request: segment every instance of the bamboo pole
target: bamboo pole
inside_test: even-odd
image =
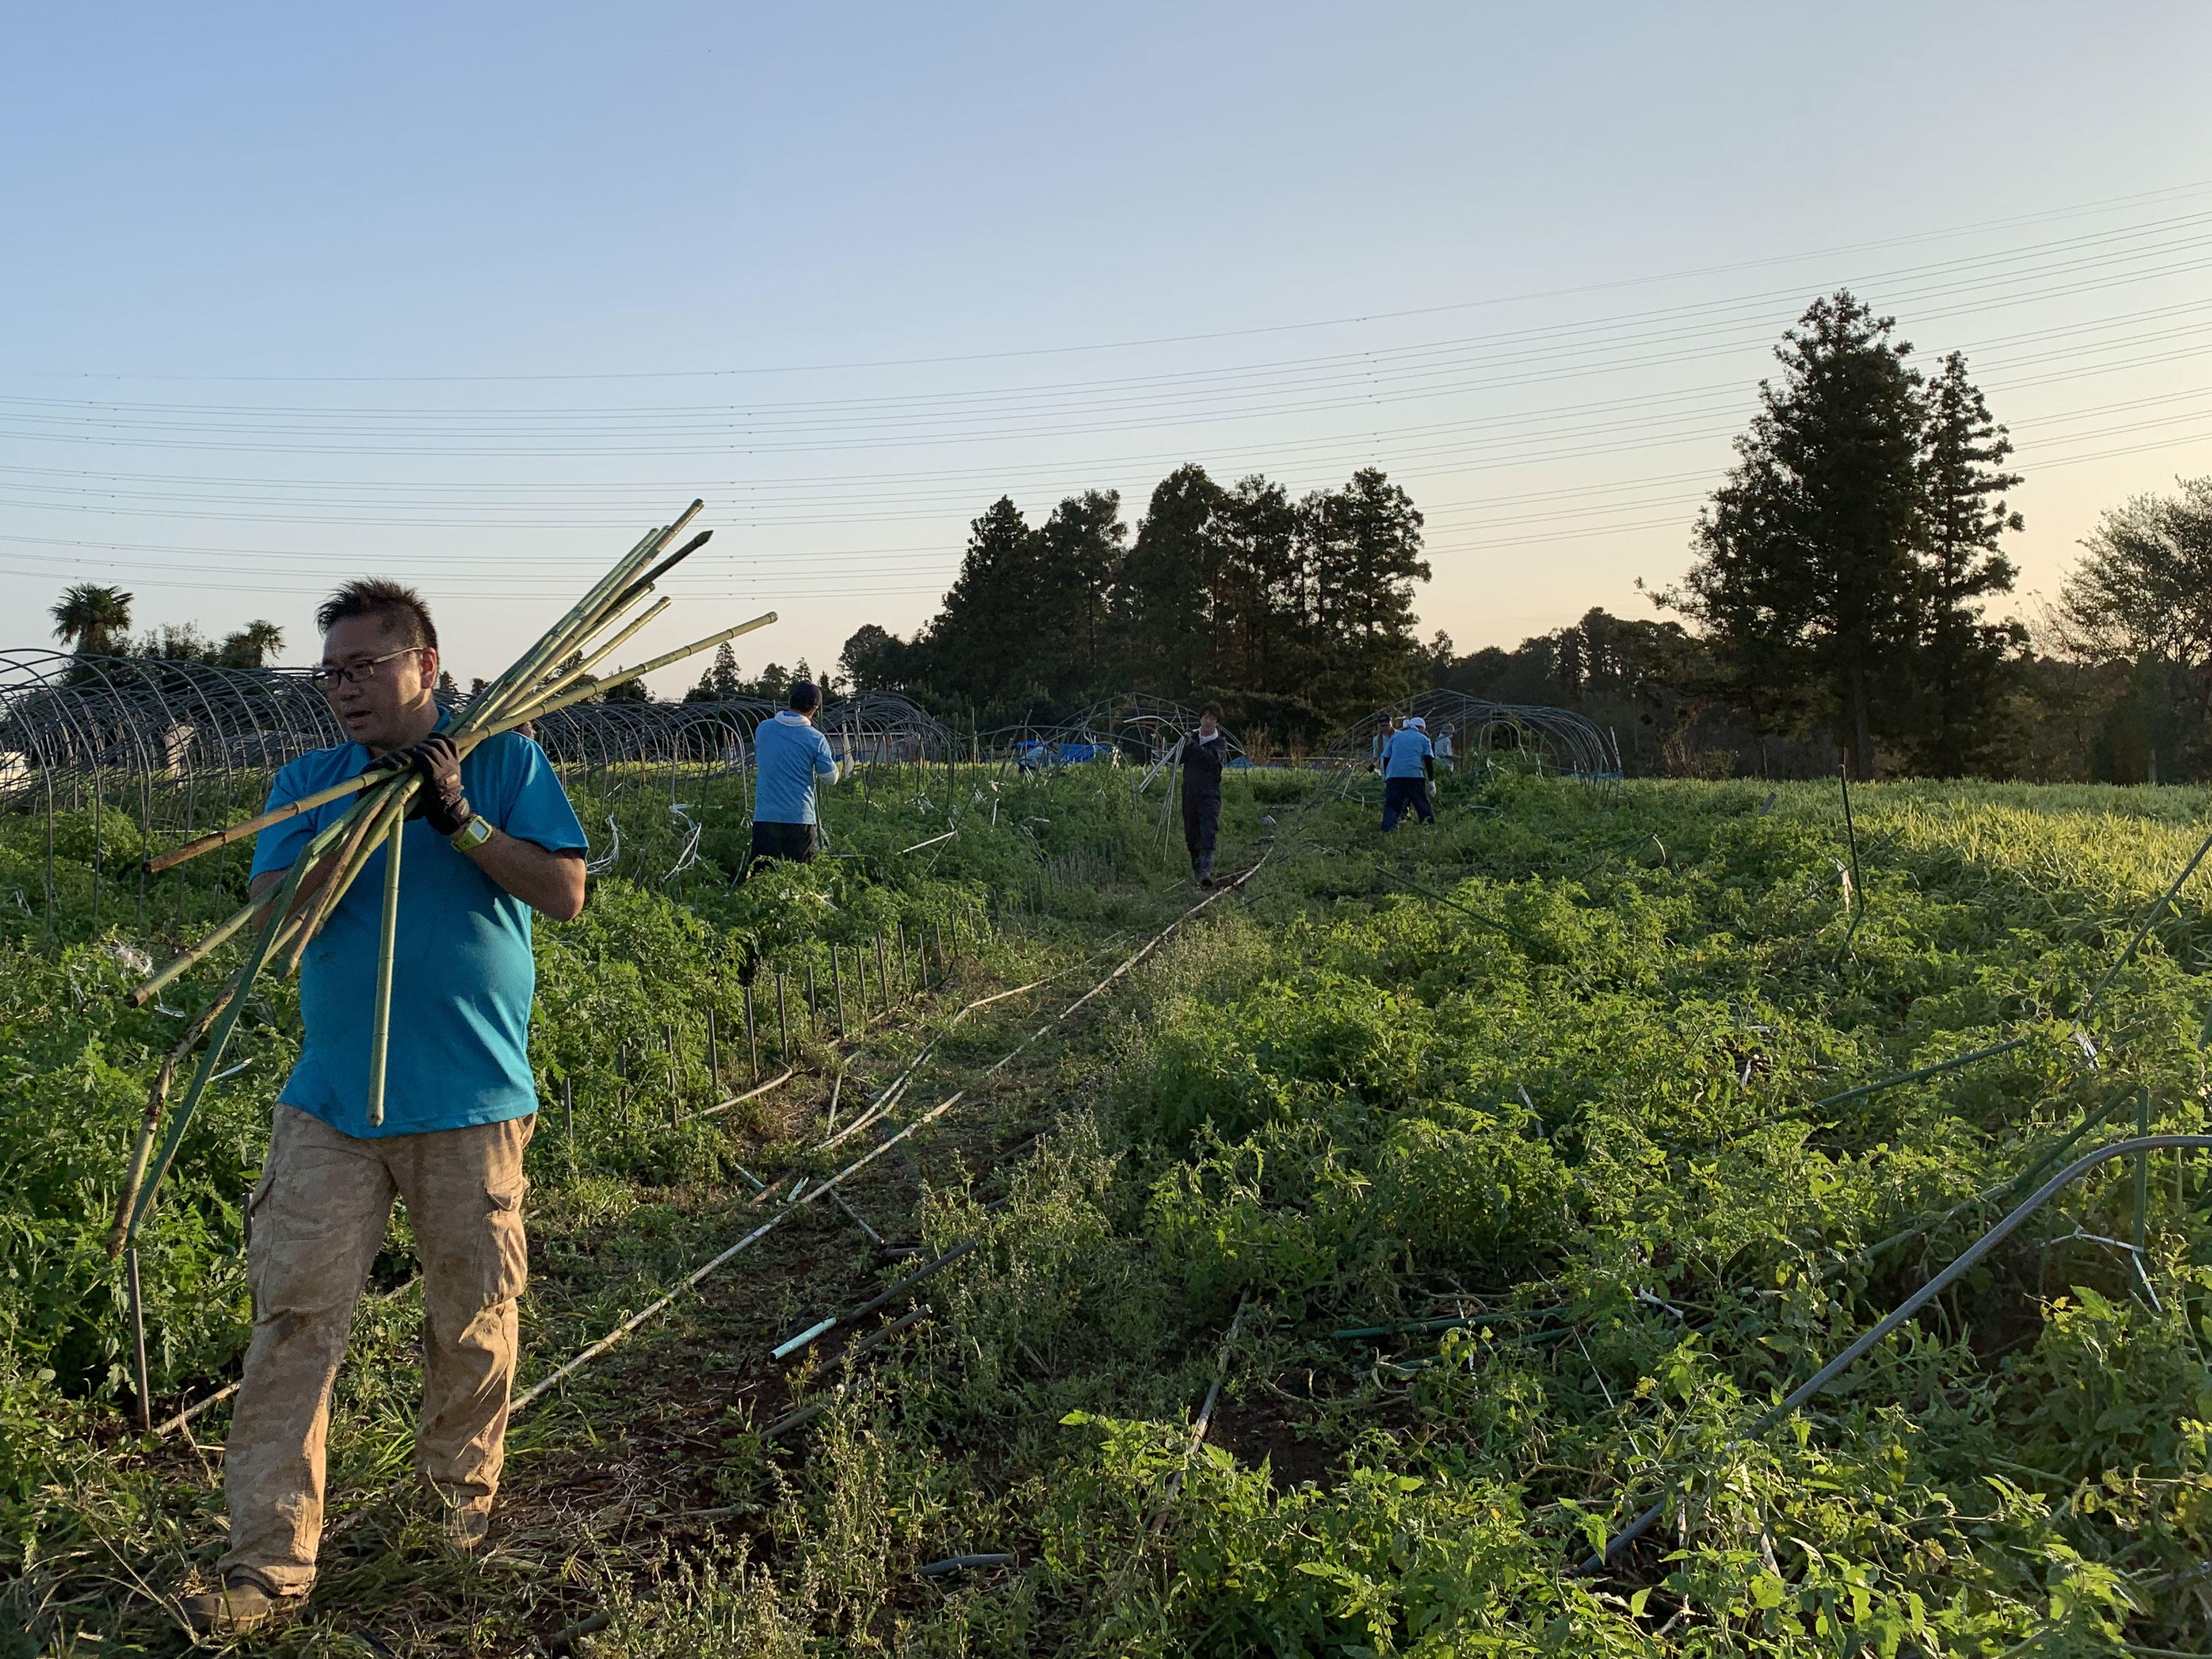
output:
[[[401,854],[406,819],[396,817],[386,837],[387,864],[385,877],[377,981],[372,1030],[366,1120],[372,1128],[383,1123],[391,1006],[395,967],[396,930],[400,893]]]
[[[280,946],[289,946],[283,969],[287,973],[295,972],[307,947],[365,866],[368,845],[380,836],[388,834],[390,823],[396,817],[403,820],[407,803],[404,790],[380,804],[372,803],[341,846],[334,871],[304,910],[297,915],[289,939],[280,939]]]
[[[503,717],[500,730],[510,729],[526,720],[533,720],[580,702],[747,633],[778,621],[778,613],[772,611],[672,651],[633,668],[623,669],[587,688],[578,689],[532,707],[526,713],[508,720]]]
[[[191,842],[149,860],[148,870],[156,873],[182,861],[231,843],[270,825],[310,811],[379,782],[374,770]],[[564,644],[574,630],[569,624],[598,599],[599,612],[605,611],[604,594],[623,572],[633,572],[648,558],[671,532],[655,529],[637,543],[617,565],[520,660],[528,663],[550,647]],[[520,662],[500,677],[455,723],[456,738],[473,735],[514,678]],[[696,501],[678,523],[687,522],[702,505]],[[461,744],[464,752],[474,744]]]
[[[177,977],[211,953],[252,917],[258,903],[249,902],[131,993],[128,999],[133,1007],[143,1007]]]
[[[539,641],[501,675],[455,723],[461,731],[472,732],[487,726],[505,711],[508,701],[523,689],[533,685],[566,650],[576,632],[587,631],[617,604],[633,577],[704,505],[696,499],[675,524],[649,532],[540,638]]]
[[[595,684],[544,702],[530,705],[487,731],[463,734],[456,742],[464,757],[481,742],[545,714],[567,706],[777,620],[777,613],[769,612]],[[209,852],[319,805],[394,781],[410,787],[415,780],[386,768],[373,768],[351,780],[171,851],[155,867],[164,868]],[[221,943],[221,939],[210,939],[169,965],[133,993],[134,1006],[142,1006],[158,991]],[[251,904],[225,924],[224,938],[252,915]],[[349,817],[331,826],[325,835],[352,827]]]
[[[228,988],[193,1018],[179,1041],[166,1055],[149,1092],[140,1133],[130,1162],[106,1245],[111,1260],[121,1255],[129,1230],[130,1218],[151,1156],[156,1131],[176,1073],[194,1046],[207,1031],[230,998],[234,988]]]
[[[543,687],[541,695],[550,696],[564,690],[587,674],[591,669],[663,613],[672,602],[663,596],[621,630],[582,659],[577,666],[562,673]]]
[[[241,993],[254,979],[271,945],[281,917],[296,893],[306,860],[304,854],[278,889],[269,915],[247,959],[234,980],[191,1084],[170,1119],[168,1130],[146,1170],[129,1216],[122,1244],[127,1247],[143,1225],[161,1180],[175,1155],[184,1133],[214,1072],[246,1000]]]

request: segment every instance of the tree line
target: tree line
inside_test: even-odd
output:
[[[934,618],[909,640],[869,623],[847,640],[839,666],[854,689],[902,691],[936,710],[986,726],[1063,717],[1103,695],[1127,690],[1187,701],[1222,700],[1239,726],[1291,743],[1315,743],[1348,720],[1425,684],[1430,659],[1414,635],[1413,585],[1428,578],[1420,515],[1406,492],[1374,468],[1358,471],[1344,487],[1293,497],[1283,485],[1254,475],[1226,486],[1192,463],[1159,482],[1132,536],[1114,490],[1091,490],[1066,498],[1034,526],[1009,496],[974,520],[960,569]]]
[[[1219,701],[1248,742],[1314,748],[1349,721],[1426,686],[1576,709],[1613,728],[1633,772],[1802,775],[1829,771],[2141,781],[2212,778],[2212,477],[2108,511],[2038,629],[1987,613],[2016,581],[2006,539],[2021,531],[2010,440],[1955,352],[1923,374],[1892,320],[1844,291],[1815,301],[1784,337],[1732,465],[1691,527],[1692,563],[1679,585],[1651,593],[1661,617],[1625,619],[1601,610],[1516,647],[1458,654],[1441,631],[1425,643],[1414,630],[1415,586],[1429,578],[1420,511],[1379,469],[1299,497],[1258,474],[1224,484],[1188,463],[1157,484],[1133,533],[1111,489],[1070,495],[1036,524],[1006,495],[973,520],[960,568],[935,617],[908,639],[869,623],[850,635],[834,672],[770,664],[749,678],[725,644],[685,699],[781,698],[792,680],[818,678],[826,692],[900,691],[961,727],[1056,722],[1107,694],[1136,690],[1182,702]],[[260,621],[213,641],[189,623],[131,638],[128,592],[86,582],[52,606],[56,635],[81,652],[260,665],[281,646],[281,631]],[[635,683],[609,696],[650,700]]]

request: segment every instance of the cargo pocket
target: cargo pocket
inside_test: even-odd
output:
[[[258,1314],[262,1297],[262,1280],[267,1251],[265,1239],[257,1239],[262,1216],[279,1172],[279,1160],[273,1139],[259,1176],[248,1196],[243,1217],[243,1240],[246,1250],[248,1290]]]
[[[486,1305],[513,1300],[523,1294],[527,1285],[527,1251],[522,1206],[530,1182],[520,1177],[512,1188],[486,1193],[487,1216],[481,1246],[483,1253],[481,1281]]]

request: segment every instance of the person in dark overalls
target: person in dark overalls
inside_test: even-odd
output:
[[[1228,757],[1227,738],[1219,727],[1220,706],[1208,702],[1202,710],[1197,731],[1183,737],[1182,759],[1183,772],[1182,803],[1187,848],[1190,857],[1194,878],[1202,889],[1212,886],[1212,873],[1220,808],[1223,772]]]

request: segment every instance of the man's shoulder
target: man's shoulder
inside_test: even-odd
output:
[[[544,758],[544,751],[534,740],[518,731],[507,730],[485,738],[471,750],[468,758],[480,764],[495,767],[528,767]]]
[[[337,745],[310,750],[292,759],[279,769],[273,781],[271,793],[283,799],[295,799],[353,776],[365,766],[368,756],[359,744],[349,742]]]

